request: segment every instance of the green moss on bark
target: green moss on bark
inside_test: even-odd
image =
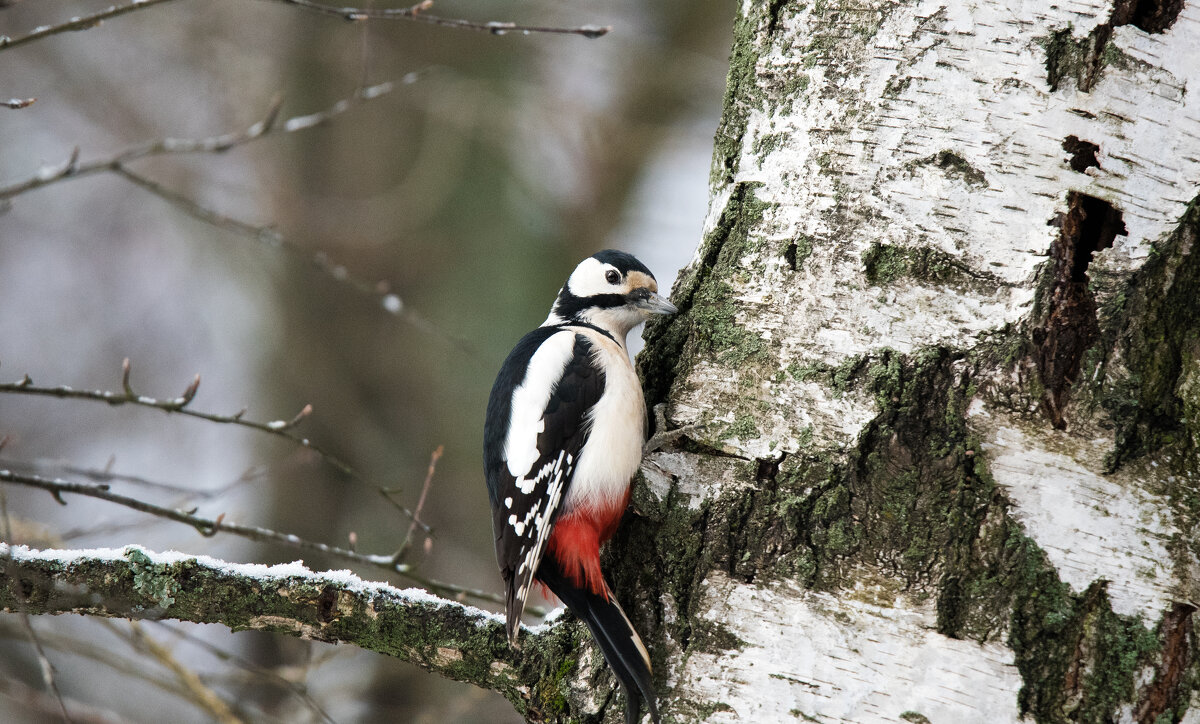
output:
[[[1196,416],[1195,386],[1188,383],[1200,359],[1200,252],[1196,246],[1200,233],[1200,200],[1192,201],[1178,228],[1136,274],[1125,294],[1121,317],[1105,333],[1105,343],[1117,347],[1125,369],[1106,376],[1100,400],[1116,426],[1116,445],[1110,461],[1112,468],[1131,458],[1168,447],[1177,447],[1183,457],[1196,460],[1196,442],[1200,437],[1200,418]]]
[[[500,692],[524,715],[541,719],[563,710],[562,663],[578,645],[574,627],[556,627],[543,635],[522,634],[522,651],[510,649],[502,622],[478,610],[434,598],[407,597],[389,588],[353,587],[339,577],[330,579],[319,574],[287,576],[253,575],[192,558],[164,564],[144,549],[130,546],[122,559],[7,557],[0,571],[0,610],[50,614],[70,612],[109,617],[169,619],[225,625],[232,630],[257,630],[300,636],[332,643],[351,642],[357,647],[400,658],[451,679],[468,682]]]
[[[704,239],[698,264],[687,270],[676,286],[672,297],[680,311],[669,318],[649,323],[645,332],[646,348],[638,358],[638,366],[645,386],[647,402],[652,405],[665,400],[672,384],[701,358],[715,359],[734,367],[765,355],[766,345],[758,335],[745,329],[736,319],[737,310],[731,285],[724,279],[727,272],[735,268],[740,259],[759,244],[751,235],[760,225],[769,205],[755,197],[755,189],[762,184],[738,184],[734,188],[716,226]],[[721,269],[723,274],[714,274],[715,269]]]

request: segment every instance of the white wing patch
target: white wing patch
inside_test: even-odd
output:
[[[537,445],[538,436],[544,431],[544,412],[553,390],[574,354],[575,332],[563,330],[548,337],[532,355],[524,379],[512,394],[511,413],[505,445],[504,454],[508,469],[523,493],[527,494],[532,490],[533,482],[524,480],[540,455]]]
[[[552,519],[560,504],[565,483],[572,477],[573,469],[570,457],[561,451],[555,460],[545,465],[539,473],[539,477],[549,475],[549,486],[545,496],[546,507],[542,509],[542,501],[538,501],[529,512],[524,521],[516,520],[516,516],[510,516],[509,521],[519,537],[531,521],[533,526],[529,533],[532,540],[527,539],[523,541],[518,555],[521,562],[516,571],[516,580],[518,584],[517,596],[522,611],[530,591],[530,587],[534,575],[537,570],[552,528]],[[564,456],[567,462],[564,467]]]

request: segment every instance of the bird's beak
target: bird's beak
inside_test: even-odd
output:
[[[651,293],[647,298],[638,302],[637,306],[651,314],[660,315],[674,314],[679,310],[665,298],[656,293]]]

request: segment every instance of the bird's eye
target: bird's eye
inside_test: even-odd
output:
[[[618,272],[614,270],[608,270],[605,275],[606,281],[611,284],[616,284],[620,281],[620,276]]]

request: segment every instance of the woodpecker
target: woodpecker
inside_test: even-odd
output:
[[[561,289],[545,322],[520,340],[504,362],[491,391],[485,421],[484,463],[492,511],[497,559],[506,587],[507,632],[511,645],[517,646],[519,622],[535,581],[545,586],[587,625],[626,694],[626,723],[637,722],[643,698],[654,722],[660,721],[652,685],[649,655],[600,570],[599,547],[613,535],[629,502],[631,481],[640,463],[646,435],[646,410],[641,386],[626,350],[627,332],[652,316],[674,313],[678,309],[657,293],[657,283],[651,271],[630,254],[606,249],[580,262]]]

